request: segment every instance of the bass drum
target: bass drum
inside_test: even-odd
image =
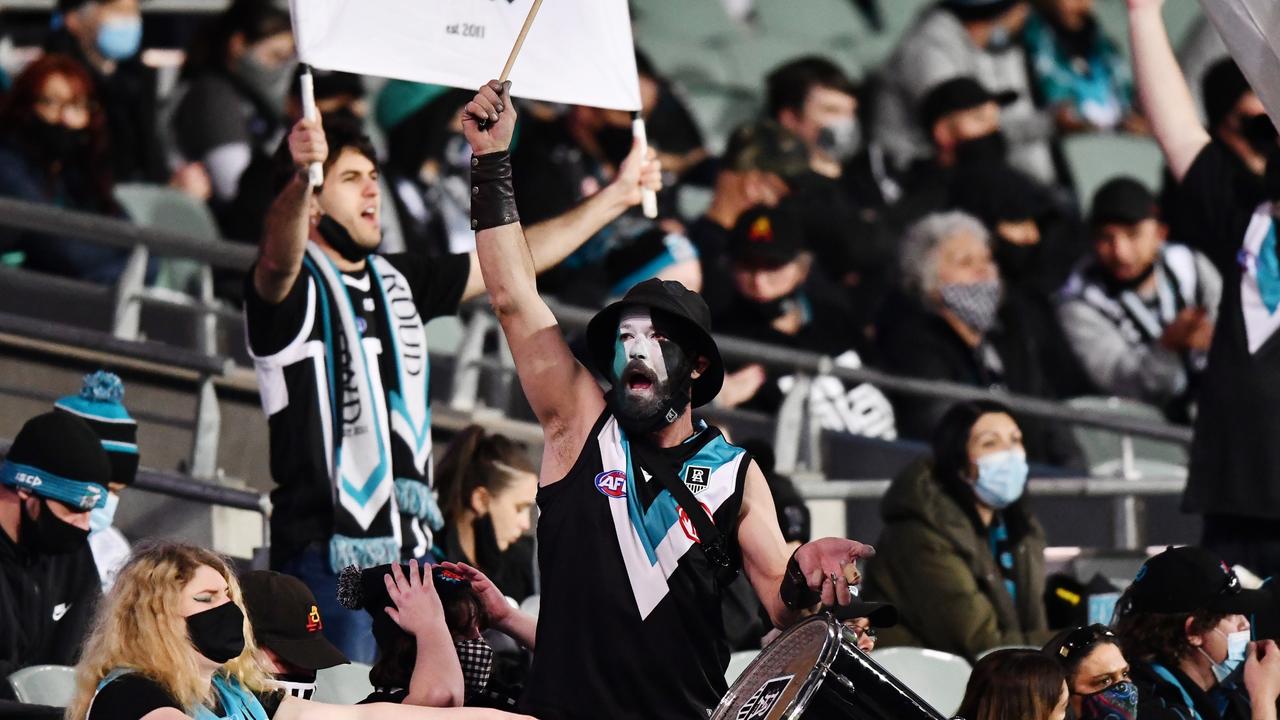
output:
[[[941,714],[857,648],[855,637],[829,614],[823,613],[803,620],[767,646],[747,668],[729,690],[712,715],[712,720],[947,720]]]

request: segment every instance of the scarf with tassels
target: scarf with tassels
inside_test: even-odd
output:
[[[403,557],[421,554],[431,547],[431,533],[442,528],[443,521],[430,486],[432,451],[428,389],[429,371],[425,330],[406,278],[384,257],[369,255],[367,266],[378,323],[376,337],[361,338],[358,316],[341,273],[315,243],[309,243],[303,265],[314,281],[325,352],[317,381],[327,385],[319,395],[329,401],[321,410],[334,497],[334,534],[329,545],[329,561],[334,573],[349,565],[364,567],[397,562]],[[421,528],[426,537],[417,537],[405,527]],[[400,515],[407,517],[403,528]]]

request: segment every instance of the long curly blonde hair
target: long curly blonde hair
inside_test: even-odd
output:
[[[179,612],[182,590],[202,565],[214,569],[227,581],[229,598],[244,612],[244,604],[239,584],[227,561],[216,553],[188,544],[168,541],[149,544],[138,549],[119,574],[112,589],[100,607],[77,668],[77,690],[65,717],[69,720],[84,720],[101,681],[115,669],[130,669],[160,684],[182,707],[190,709],[212,701],[212,687],[201,679],[197,652],[188,635],[185,619]],[[244,622],[245,650],[236,658],[224,664],[222,670],[251,692],[264,689],[268,674],[262,666],[247,615]]]

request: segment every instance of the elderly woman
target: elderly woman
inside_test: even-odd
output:
[[[989,401],[973,401],[957,404],[945,413],[932,440],[932,458],[909,465],[892,483],[880,506],[885,525],[877,545],[879,553],[867,563],[864,595],[868,600],[888,602],[898,608],[900,622],[878,634],[883,644],[919,646],[953,653],[972,659],[990,648],[1009,645],[1039,645],[1049,638],[1043,601],[1045,533],[1026,507],[1024,496],[1028,473],[1022,430],[1005,406]]]
[[[1033,334],[1018,326],[1017,313],[1002,313],[1003,288],[992,254],[990,235],[979,220],[960,211],[930,214],[909,228],[900,248],[901,293],[888,303],[879,321],[878,334],[886,367],[903,374],[1034,396],[1049,396]],[[1064,427],[1030,421],[1025,428],[1027,452],[1032,460],[1073,468],[1083,466],[1080,451]],[[894,399],[899,433],[917,439],[927,438],[948,406],[945,400],[903,396]]]

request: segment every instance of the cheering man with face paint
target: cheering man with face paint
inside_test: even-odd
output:
[[[532,676],[523,703],[525,711],[547,720],[578,718],[705,718],[727,689],[724,674],[729,652],[720,614],[722,591],[741,566],[776,626],[785,627],[819,604],[847,604],[858,575],[853,562],[874,552],[867,546],[846,539],[820,539],[789,553],[779,529],[769,488],[759,468],[715,429],[692,419],[689,409],[712,401],[723,383],[723,365],[710,331],[709,310],[700,297],[675,281],[648,280],[593,318],[586,332],[592,363],[613,385],[604,396],[589,371],[576,361],[535,285],[535,268],[516,210],[508,149],[516,119],[507,88],[491,81],[466,107],[462,126],[473,151],[472,212],[481,269],[527,397],[542,426],[545,442],[538,498],[542,598]],[[643,179],[646,185],[658,183],[656,173]]]
[[[381,239],[379,174],[375,152],[357,124],[334,117],[322,124],[302,119],[289,135],[281,190],[269,212],[259,255],[246,287],[247,336],[270,429],[271,469],[277,487],[272,494],[272,567],[302,579],[317,597],[332,640],[354,661],[371,661],[374,654],[368,619],[344,612],[334,604],[337,573],[348,565],[367,567],[425,555],[443,522],[430,487],[432,453],[428,351],[424,322],[457,312],[459,303],[486,290],[474,253],[433,258],[414,251],[384,256],[376,253]],[[657,172],[656,164],[632,152],[613,183],[567,213],[529,229],[538,269],[553,266],[629,207],[638,203],[641,171]],[[313,162],[324,164],[324,185],[311,189],[305,169]]]

